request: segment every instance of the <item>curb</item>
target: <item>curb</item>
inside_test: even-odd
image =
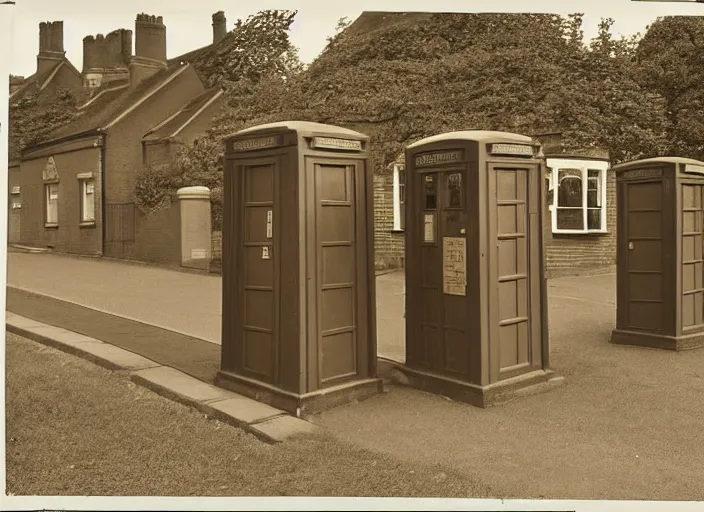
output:
[[[245,431],[270,444],[274,444],[321,432],[320,427],[262,403],[204,382],[173,368],[148,359],[138,354],[81,334],[24,317],[10,312],[6,312],[6,331],[84,359],[112,371],[128,372],[131,381],[165,398],[193,408],[209,417]]]

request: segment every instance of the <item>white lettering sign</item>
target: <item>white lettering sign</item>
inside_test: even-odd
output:
[[[429,242],[431,243],[435,241],[435,228],[434,224],[435,218],[434,214],[425,214],[424,219],[424,242]]]
[[[526,156],[533,157],[533,147],[529,145],[500,143],[496,144],[491,144],[490,154],[514,156]]]
[[[261,138],[244,140],[233,142],[232,146],[233,150],[238,151],[249,151],[268,148],[275,147],[279,145],[279,141],[277,137],[273,136]]]
[[[312,140],[311,147],[315,149],[337,149],[357,151],[362,151],[362,145],[361,141],[324,137],[314,137]]]

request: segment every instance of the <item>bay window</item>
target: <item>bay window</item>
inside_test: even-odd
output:
[[[606,189],[608,162],[600,160],[584,160],[547,158],[548,172],[548,188],[553,193],[548,193],[548,204],[552,214],[552,233],[606,233]]]

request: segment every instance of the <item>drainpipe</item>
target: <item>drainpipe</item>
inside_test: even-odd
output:
[[[106,167],[105,163],[106,159],[106,135],[99,130],[101,143],[99,157],[100,155],[101,191],[101,246],[100,257],[104,256],[106,241],[106,173],[105,171]]]

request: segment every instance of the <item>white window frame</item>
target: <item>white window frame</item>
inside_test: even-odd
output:
[[[608,161],[598,160],[566,159],[552,158],[546,158],[547,174],[549,181],[549,188],[552,192],[552,200],[548,206],[551,213],[552,232],[556,234],[592,234],[607,233],[607,175],[609,167]],[[557,215],[559,195],[559,185],[558,181],[560,170],[577,170],[581,172],[582,190],[583,229],[557,229]],[[600,198],[601,220],[599,229],[588,229],[588,183],[597,179],[597,188]],[[599,178],[588,178],[589,170],[599,172]]]
[[[401,200],[401,188],[403,187],[405,191],[407,177],[404,169],[398,165],[394,165],[392,179],[392,191],[393,213],[393,226],[392,231],[397,232],[403,232],[406,224],[403,222],[405,213],[405,206],[404,201]],[[404,182],[402,185],[400,177],[402,172],[404,175]]]
[[[91,225],[95,224],[95,208],[96,204],[95,197],[95,180],[91,177],[79,177],[80,189],[80,196],[81,200],[80,209],[80,221],[81,225]],[[93,214],[91,218],[86,218],[86,205],[88,201],[92,201],[92,208]],[[90,191],[89,190],[89,185],[91,186]]]
[[[45,227],[49,228],[52,227],[57,227],[59,223],[59,207],[60,193],[58,181],[53,183],[44,183],[45,195]],[[52,220],[50,216],[52,200],[55,205],[55,216]],[[53,200],[51,197],[51,191],[54,186],[56,189],[56,196]]]

